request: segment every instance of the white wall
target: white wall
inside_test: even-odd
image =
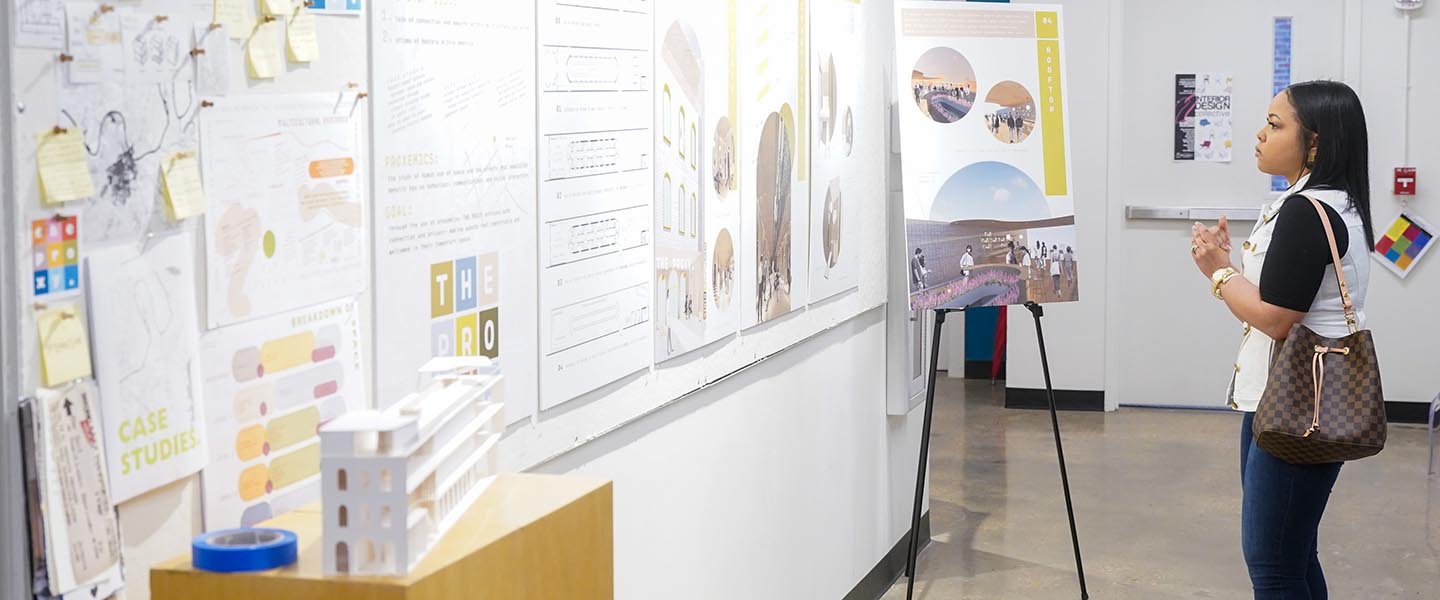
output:
[[[844,596],[908,530],[920,429],[919,411],[901,419],[884,417],[885,308],[872,311],[751,369],[745,376],[722,382],[541,467],[540,471],[612,478],[615,483],[616,597],[629,599],[672,598],[834,599]]]
[[[1440,127],[1440,116],[1432,107],[1440,88],[1440,7],[1433,1],[1413,22],[1409,165],[1403,165],[1403,132],[1405,125],[1403,94],[1404,21],[1388,3],[1349,1],[1352,27],[1359,32],[1359,44],[1351,44],[1346,56],[1359,66],[1347,79],[1358,88],[1366,111],[1371,144],[1372,209],[1379,235],[1399,212],[1399,203],[1391,193],[1395,166],[1416,166],[1421,177],[1418,195],[1408,202],[1415,214],[1440,228],[1440,148],[1433,140]],[[1377,265],[1373,268],[1367,311],[1379,354],[1386,400],[1427,402],[1440,392],[1440,370],[1436,366],[1433,337],[1440,333],[1434,314],[1440,294],[1440,254],[1430,253],[1403,282]]]
[[[1080,280],[1080,302],[1046,306],[1043,322],[1053,381],[1056,389],[1079,390],[1106,390],[1105,364],[1106,306],[1110,295],[1107,286],[1107,202],[1110,198],[1105,150],[1110,114],[1107,96],[1111,74],[1109,40],[1112,34],[1110,13],[1117,0],[1066,0],[1057,2],[1020,2],[1058,4],[1063,6],[1068,115],[1071,155],[1072,188],[1078,232],[1076,256]],[[1019,306],[1009,309],[1007,336],[1007,388],[1044,388],[1033,318],[1029,311]]]
[[[1356,88],[1366,106],[1371,142],[1373,211],[1377,229],[1383,229],[1398,211],[1390,191],[1392,169],[1401,163],[1403,23],[1391,3],[1374,1],[1220,0],[1203,4],[1125,0],[1113,57],[1120,80],[1111,88],[1110,207],[1107,223],[1111,280],[1105,340],[1110,354],[1104,383],[1108,404],[1225,406],[1224,391],[1240,338],[1239,324],[1208,292],[1208,286],[1187,255],[1188,221],[1126,221],[1124,205],[1257,207],[1269,201],[1268,178],[1256,170],[1249,150],[1271,95],[1272,16],[1295,16],[1293,81],[1324,78],[1344,80]],[[1426,352],[1432,328],[1415,327],[1416,320],[1440,293],[1440,278],[1434,266],[1424,263],[1403,283],[1378,266],[1373,270],[1368,309],[1381,354],[1387,401],[1423,401],[1440,391],[1440,378]],[[1178,163],[1171,161],[1171,110],[1175,72],[1218,71],[1235,73],[1235,153],[1230,164]],[[1440,90],[1434,74],[1440,66],[1440,21],[1434,8],[1415,22],[1413,105],[1419,106]],[[1424,173],[1440,154],[1418,134],[1410,162]],[[1440,120],[1433,112],[1413,110],[1412,132],[1436,131]],[[1422,188],[1414,203],[1422,217],[1440,217],[1425,199],[1438,197]],[[1068,354],[1082,354],[1092,342],[1075,338],[1059,342]],[[1248,234],[1250,223],[1236,223],[1236,238]],[[1057,387],[1074,387],[1057,377]]]

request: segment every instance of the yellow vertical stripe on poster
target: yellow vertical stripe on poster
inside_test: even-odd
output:
[[[1045,192],[1047,196],[1060,196],[1068,194],[1065,136],[1060,59],[1060,42],[1056,40],[1038,40],[1040,82],[1040,120],[1043,133]],[[1039,20],[1037,14],[1037,30]]]
[[[730,0],[728,4],[728,31],[729,41],[728,52],[729,66],[728,109],[729,131],[732,139],[730,144],[732,156],[738,156],[740,149],[739,133],[740,127],[738,116],[738,71],[739,67],[738,54],[738,0]],[[731,190],[738,190],[739,170],[738,165],[732,165]]]
[[[798,181],[808,181],[810,176],[809,159],[809,146],[810,142],[808,113],[809,107],[808,97],[809,59],[809,39],[808,0],[798,0],[798,26],[797,31],[799,60],[797,64],[798,80],[796,139],[797,155]]]

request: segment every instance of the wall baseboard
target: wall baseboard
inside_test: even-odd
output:
[[[1055,394],[1056,406],[1058,410],[1075,411],[1090,411],[1101,412],[1105,410],[1105,396],[1103,391],[1073,390],[1062,390],[1056,389]],[[1006,387],[1005,408],[1024,409],[1048,409],[1049,405],[1046,390],[1042,389]]]
[[[991,379],[992,361],[971,361],[967,360],[964,364],[964,378],[980,380]],[[1004,380],[1006,377],[1006,364],[1002,362],[997,380]]]
[[[884,596],[894,584],[905,572],[910,538],[907,532],[880,561],[849,593],[844,596],[844,600],[876,600]],[[921,541],[920,548],[922,552],[931,542],[930,512],[922,515],[920,525]]]
[[[1388,423],[1429,424],[1429,410],[1432,403],[1426,402],[1397,402],[1387,401],[1385,404]]]

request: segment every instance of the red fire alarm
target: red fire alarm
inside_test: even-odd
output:
[[[1416,169],[1413,167],[1401,167],[1395,168],[1394,183],[1394,195],[1401,195],[1412,196],[1416,194],[1417,181],[1416,180]]]

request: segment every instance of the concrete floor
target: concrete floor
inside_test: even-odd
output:
[[[1239,543],[1238,413],[1127,409],[1115,413],[1061,413],[1060,417],[1090,595],[1097,600],[1241,599],[1251,595]],[[933,427],[930,502],[934,540],[919,558],[916,599],[1076,599],[1079,594],[1048,412],[1003,409],[1003,389],[982,381],[940,380]],[[1423,426],[1392,426],[1387,449],[1378,456],[1344,466],[1320,532],[1321,557],[1334,599],[1440,599],[1440,479],[1425,478],[1426,434]],[[904,598],[906,580],[902,577],[883,598]]]

